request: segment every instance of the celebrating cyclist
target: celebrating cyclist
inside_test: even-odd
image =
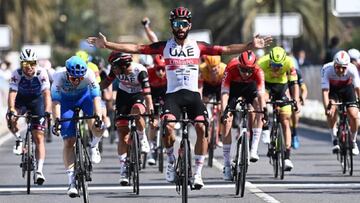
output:
[[[252,103],[252,109],[261,110],[265,109],[266,105],[264,97],[265,90],[264,81],[264,74],[261,68],[256,63],[256,56],[254,52],[250,51],[245,51],[240,54],[239,57],[233,59],[229,62],[225,71],[225,76],[222,83],[221,92],[221,103],[222,111],[224,112],[227,105],[241,96],[248,105]],[[222,119],[225,126],[223,134],[224,136],[223,140],[224,146],[223,144],[224,167],[223,175],[224,180],[232,180],[230,157],[231,145],[232,138],[231,133],[231,127],[233,119],[233,115],[228,112],[226,119]],[[252,134],[253,134],[251,146],[250,157],[250,162],[256,162],[259,158],[257,151],[263,124],[262,119],[263,115],[251,113],[249,120],[248,118],[250,130],[252,126]],[[235,106],[231,106],[230,108],[235,108]]]
[[[270,53],[260,58],[258,61],[259,66],[263,69],[265,77],[265,89],[267,90],[266,97],[265,96],[267,102],[270,94],[273,99],[278,100],[283,100],[288,98],[287,94],[288,86],[291,90],[291,98],[295,99],[296,102],[299,103],[299,88],[297,82],[298,78],[297,77],[295,68],[292,59],[288,57],[285,51],[282,47],[277,46],[271,49]],[[286,105],[281,107],[280,112],[280,120],[282,128],[284,133],[285,145],[285,162],[284,171],[290,171],[294,167],[292,161],[290,160],[291,142],[291,137],[290,118],[292,110],[290,105]],[[300,111],[298,106],[297,108],[299,112]],[[265,140],[271,140],[266,138]]]
[[[336,128],[337,119],[336,106],[330,104],[338,101],[345,102],[355,102],[357,96],[359,99],[360,93],[360,81],[358,72],[356,67],[350,61],[350,57],[347,52],[341,50],[335,54],[333,62],[325,64],[321,70],[321,83],[323,102],[324,107],[327,118],[329,129],[333,142],[333,147],[332,149],[333,153],[337,153],[340,149],[338,144],[337,135],[337,126]],[[353,145],[352,153],[355,155],[359,155],[359,150],[356,143],[356,139],[358,128],[358,109],[356,104],[354,105],[347,105],[347,114],[349,118],[350,129],[354,144]]]
[[[46,70],[37,66],[37,54],[31,49],[23,49],[20,54],[20,68],[14,71],[10,80],[8,98],[8,112],[6,116],[8,123],[9,130],[16,136],[16,144],[13,149],[13,152],[19,156],[22,152],[22,140],[17,123],[17,119],[11,116],[17,114],[23,114],[29,111],[32,115],[39,116],[46,116],[49,120],[51,109],[50,84]],[[31,119],[32,132],[33,138],[35,142],[36,148],[35,154],[37,162],[35,177],[35,181],[38,185],[42,185],[45,180],[43,173],[43,166],[45,158],[45,148],[44,139],[45,121],[44,117]]]
[[[198,67],[201,55],[215,55],[241,53],[242,51],[255,48],[262,48],[268,45],[272,40],[271,36],[263,38],[258,36],[254,37],[252,42],[245,44],[234,44],[226,46],[213,46],[205,43],[187,39],[188,33],[192,26],[191,22],[192,16],[189,9],[182,7],[174,8],[170,13],[170,21],[173,37],[166,41],[161,41],[148,45],[141,45],[126,43],[115,43],[107,41],[106,37],[100,33],[100,37],[89,37],[88,42],[100,48],[106,48],[131,53],[154,54],[159,54],[163,55],[166,64],[167,86],[167,90],[164,107],[164,115],[169,119],[179,119],[182,107],[187,107],[189,118],[203,120],[207,113],[198,91]],[[208,145],[205,135],[205,129],[203,124],[196,124],[197,139],[195,147],[195,170],[193,183],[195,188],[200,188],[204,185],[202,180],[201,173]],[[175,159],[173,146],[175,141],[174,127],[174,123],[169,123],[166,127],[166,135],[163,139],[164,145],[166,149],[168,164],[166,168],[166,178],[168,182],[173,182],[175,178]]]
[[[53,103],[53,117],[55,121],[53,129],[53,133],[57,135],[61,134],[64,142],[63,149],[63,158],[64,164],[68,178],[69,187],[67,193],[72,198],[77,196],[78,192],[76,188],[74,177],[74,149],[76,138],[75,125],[75,121],[70,121],[59,124],[59,119],[72,118],[76,107],[80,107],[85,115],[92,115],[94,114],[101,118],[101,98],[99,85],[96,81],[95,75],[93,71],[87,68],[86,64],[79,56],[73,56],[64,62],[66,67],[67,68],[58,70],[54,75],[54,80],[51,88],[51,92]],[[98,148],[96,147],[101,139],[104,129],[100,122],[96,125],[95,120],[93,119],[87,121],[94,136],[90,146],[91,161],[94,163],[98,163],[101,161],[101,157]],[[61,126],[60,130],[58,126]]]
[[[101,89],[105,88],[113,82],[117,77],[119,81],[119,88],[117,92],[115,104],[116,106],[116,115],[125,114],[137,114],[152,113],[153,111],[153,107],[147,70],[143,65],[133,62],[131,53],[129,54],[117,51],[112,51],[107,61],[112,65],[111,70],[107,77],[100,83]],[[120,163],[120,179],[119,181],[121,185],[125,186],[129,184],[126,162],[128,148],[129,132],[128,120],[121,119],[117,119],[116,122],[119,138],[118,147],[118,156]],[[145,133],[145,121],[143,117],[139,117],[136,121],[137,132],[140,140],[141,140],[141,151],[148,153],[150,150],[149,144]]]

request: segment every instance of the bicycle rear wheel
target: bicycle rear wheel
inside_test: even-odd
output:
[[[249,145],[247,132],[245,132],[242,136],[241,152],[240,157],[239,172],[238,176],[239,178],[237,182],[238,185],[239,183],[240,193],[240,197],[243,197],[244,195],[245,188],[246,176],[248,165],[248,155]]]
[[[137,194],[139,194],[139,166],[140,168],[139,161],[139,143],[138,136],[136,132],[132,131],[132,134],[131,139],[132,137],[131,154],[130,161],[133,167],[132,166],[133,171],[132,172],[133,188],[133,192]]]
[[[210,140],[208,150],[208,166],[211,167],[213,166],[213,160],[215,147],[216,139],[216,123],[214,119],[211,123],[210,128],[209,128],[211,133],[210,134]]]

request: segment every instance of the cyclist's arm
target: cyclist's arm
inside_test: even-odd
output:
[[[307,87],[305,83],[303,83],[300,85],[301,93],[301,97],[304,102],[307,98],[308,94],[308,92]]]
[[[52,104],[52,110],[53,118],[55,119],[59,118],[57,119],[60,119],[61,111],[60,112],[61,105],[59,101],[53,101]]]
[[[51,112],[51,98],[50,94],[51,94],[49,89],[45,89],[42,93],[43,95],[45,107],[45,112]]]
[[[8,111],[14,111],[14,112],[16,111],[15,106],[15,100],[17,95],[17,91],[11,90],[10,88],[8,95]]]
[[[229,94],[227,93],[222,93],[221,98],[221,108],[222,112],[224,112],[228,103],[229,98]]]
[[[251,50],[257,48],[264,48],[268,46],[272,42],[272,38],[269,36],[265,37],[261,37],[258,35],[257,35],[253,37],[252,41],[245,44],[232,44],[227,46],[223,46],[223,54],[235,54],[240,53],[247,50]]]
[[[143,92],[146,106],[148,114],[150,111],[154,109],[153,106],[151,94],[151,92],[149,80],[148,73],[145,71],[141,71],[138,76],[138,81],[140,82]]]
[[[102,114],[101,111],[102,113],[101,102],[101,98],[100,96],[96,96],[96,98],[95,96],[93,100],[94,108],[94,114],[99,116],[100,118]]]
[[[329,103],[329,89],[322,89],[322,93],[323,105],[325,111],[326,111]]]

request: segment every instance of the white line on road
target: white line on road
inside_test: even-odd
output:
[[[267,194],[260,189],[255,185],[250,182],[246,181],[245,186],[249,191],[257,196],[261,199],[268,203],[280,203],[280,201],[279,201],[273,197]],[[213,166],[214,166],[222,172],[224,167],[217,159],[213,158]],[[176,137],[177,141],[180,142],[181,140],[181,138],[180,137]],[[194,146],[191,146],[191,148],[194,148]],[[232,184],[232,187],[234,187],[234,184]]]

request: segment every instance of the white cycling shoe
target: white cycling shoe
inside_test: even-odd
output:
[[[141,141],[141,152],[145,153],[149,153],[150,151],[150,145],[147,139],[148,138],[143,138]]]
[[[22,153],[22,144],[23,144],[22,140],[16,140],[16,142],[13,148],[13,153],[16,155],[21,155]]]
[[[359,150],[356,142],[354,142],[353,145],[352,154],[356,156],[359,155]]]
[[[96,164],[100,163],[101,159],[101,155],[99,150],[98,147],[99,146],[93,146],[95,147],[91,147],[90,152],[91,158],[91,162],[95,164]]]
[[[39,185],[42,185],[45,181],[46,180],[42,172],[41,171],[37,171],[35,174],[35,183]]]
[[[68,197],[74,198],[79,196],[79,194],[75,184],[73,183],[74,184],[70,184],[68,189],[67,194],[70,196]]]
[[[284,162],[284,171],[291,171],[293,168],[294,167],[293,164],[290,159],[285,159]]]
[[[175,163],[168,163],[167,167],[166,168],[166,174],[165,172],[166,179],[168,182],[173,183],[175,180]]]
[[[204,185],[201,175],[197,174],[194,175],[193,183],[194,187],[196,190],[200,190]]]

